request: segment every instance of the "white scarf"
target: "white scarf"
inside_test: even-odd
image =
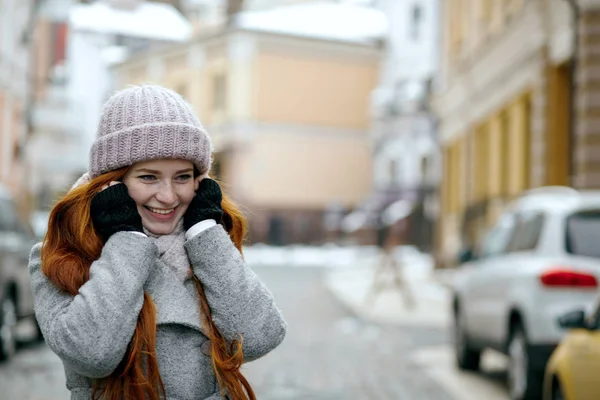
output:
[[[186,240],[183,225],[183,218],[181,218],[171,233],[164,235],[157,235],[150,232],[144,227],[144,233],[154,241],[158,248],[160,261],[162,261],[173,270],[182,282],[191,278],[193,274],[184,244]]]

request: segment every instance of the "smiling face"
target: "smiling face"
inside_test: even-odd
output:
[[[129,169],[122,182],[127,186],[129,194],[137,205],[138,212],[141,216],[143,225],[148,231],[158,235],[163,235],[171,233],[187,209],[195,194],[199,180],[194,178],[193,165],[191,161],[176,159],[163,159],[140,162],[135,164]]]

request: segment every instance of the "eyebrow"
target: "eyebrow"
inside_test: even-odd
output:
[[[135,170],[135,172],[139,173],[140,172],[144,172],[159,175],[161,174],[161,171],[149,169],[147,168],[140,168]],[[193,170],[193,168],[187,168],[185,169],[179,170],[174,173],[177,174],[178,174],[186,172],[192,172]]]

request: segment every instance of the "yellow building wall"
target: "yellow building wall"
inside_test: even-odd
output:
[[[334,202],[338,202],[346,206],[355,205],[364,199],[364,195],[370,190],[372,172],[370,149],[361,138],[339,138],[328,136],[298,135],[282,132],[281,134],[265,133],[257,135],[251,145],[240,151],[241,159],[236,162],[240,166],[237,170],[239,181],[246,198],[253,203],[266,207],[282,208],[291,207],[320,209]]]
[[[496,219],[503,205],[530,187],[529,176],[531,165],[530,145],[531,139],[531,102],[529,92],[525,91],[515,99],[461,135],[454,140],[443,144],[444,164],[444,179],[442,183],[442,230],[447,234],[453,228],[452,237],[462,237],[461,231],[462,219],[469,207],[485,205],[486,213],[469,221],[466,226],[466,231],[462,232],[468,240],[476,240]],[[456,248],[448,249],[448,244],[442,244],[441,251],[456,252]]]
[[[509,19],[523,9],[524,0],[446,0],[442,3],[444,24],[448,39],[446,56],[452,59],[460,59],[474,53],[487,44],[489,38],[499,35],[506,29]]]
[[[377,86],[378,68],[376,63],[351,63],[333,58],[320,58],[304,56],[287,56],[265,53],[258,56],[257,86],[258,94],[255,118],[263,122],[329,126],[351,129],[366,129],[370,123],[369,110],[370,92]]]

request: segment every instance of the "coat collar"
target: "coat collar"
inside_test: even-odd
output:
[[[155,304],[157,317],[157,325],[170,324],[179,324],[202,332],[206,337],[210,337],[208,328],[204,322],[204,317],[201,318],[199,303],[199,295],[192,279],[188,279],[183,281],[178,277],[174,270],[158,259],[154,270],[147,282],[144,288],[153,300]]]

